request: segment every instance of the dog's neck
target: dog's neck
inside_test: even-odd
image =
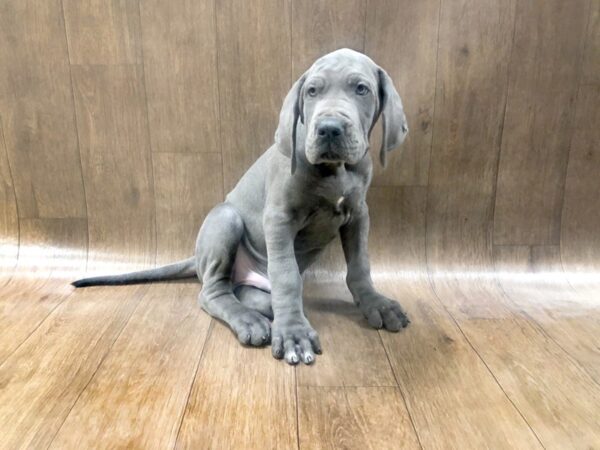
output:
[[[345,175],[346,169],[344,162],[333,162],[331,163],[324,163],[318,164],[314,166],[317,171],[321,177],[337,177]]]

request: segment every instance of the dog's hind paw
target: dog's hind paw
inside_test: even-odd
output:
[[[234,319],[230,324],[238,339],[243,345],[260,346],[264,346],[270,342],[271,334],[271,325],[268,319],[258,312],[253,310],[248,310]]]

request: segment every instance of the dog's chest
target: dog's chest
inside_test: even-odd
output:
[[[312,206],[307,212],[304,225],[297,237],[297,243],[308,249],[322,248],[334,239],[338,233],[340,228],[350,221],[360,199],[361,187],[353,182],[353,178],[345,178],[341,180],[333,180],[328,184],[322,184],[314,187],[314,197],[312,201]]]

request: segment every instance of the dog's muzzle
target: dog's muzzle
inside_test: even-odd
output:
[[[345,125],[342,120],[334,117],[327,117],[320,120],[316,127],[316,140],[318,151],[318,159],[322,161],[338,161],[344,159],[345,153],[343,148],[345,137]]]

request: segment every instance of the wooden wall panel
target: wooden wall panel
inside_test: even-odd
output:
[[[69,51],[71,64],[117,64],[142,63],[142,53],[140,36],[140,27],[139,6],[137,0],[62,0],[64,9],[65,25],[69,46]]]
[[[181,0],[165,2],[160,0],[140,0],[145,75],[152,151],[191,152],[220,152],[219,124],[218,120],[219,82],[217,75],[217,57],[214,1],[197,1]]]
[[[433,274],[447,271],[479,270],[491,264],[491,250],[490,233],[501,130],[506,98],[507,73],[514,23],[514,2],[467,1],[443,2],[441,13],[434,127],[427,209],[427,251],[429,266]]]
[[[596,84],[600,83],[600,59],[598,55],[600,51],[600,3],[593,0],[590,3],[590,7],[588,15],[588,20],[586,38],[581,72],[582,72],[580,83],[582,85]]]
[[[600,179],[598,175],[600,171],[600,133],[598,125],[600,121],[600,73],[599,69],[600,39],[600,3],[593,1],[589,21],[582,71],[582,77],[578,95],[574,131],[570,146],[570,151],[565,190],[565,196],[562,214],[561,245],[562,259],[572,283],[578,285],[588,285],[596,283],[597,273],[600,269],[600,235],[599,231],[600,217]]]
[[[565,203],[562,215],[562,228],[561,245],[564,264],[570,271],[579,272],[590,277],[600,269],[600,235],[599,231],[600,217],[600,209],[598,205],[600,189],[600,149],[598,145],[600,141],[600,132],[597,125],[600,121],[600,84],[581,86],[577,108],[575,130],[571,144],[571,149],[566,184]],[[586,277],[577,279],[574,273],[573,282],[577,284],[588,283],[593,279]]]
[[[6,282],[12,273],[17,261],[19,242],[19,221],[14,188],[13,179],[8,160],[3,131],[2,121],[0,116],[0,287]]]
[[[73,66],[73,72],[78,128],[87,193],[90,248],[90,260],[127,261],[143,264],[153,264],[155,259],[155,211],[153,178],[145,100],[141,65],[117,65],[111,66]]]
[[[423,0],[418,2],[407,0],[369,0],[366,36],[366,53],[385,69],[391,76],[402,99],[410,131],[404,145],[389,156],[386,169],[382,170],[379,164],[375,164],[374,185],[427,185],[432,140],[438,42],[439,15],[441,4],[441,0]],[[371,148],[377,162],[381,139],[381,125],[374,129]]]
[[[85,200],[76,134],[67,49],[60,4],[60,0],[54,0],[41,3],[34,1],[4,2],[0,3],[0,114],[3,120],[4,137],[10,163],[14,174],[19,174],[13,179],[20,217],[28,218],[74,218],[86,216]]]
[[[177,259],[186,258],[194,254],[196,236],[205,217],[214,206],[223,200],[221,162],[221,155],[217,153],[195,154],[167,153],[155,153],[154,158],[157,234],[157,263],[167,263]]]
[[[300,77],[304,71],[308,69],[316,59],[325,54],[341,48],[351,48],[360,52],[364,52],[364,43],[367,0],[335,0],[331,1],[311,0],[293,0],[292,5],[292,76],[294,80]]]
[[[589,3],[585,0],[577,0],[568,4],[559,0],[517,1],[515,37],[509,71],[509,84],[498,176],[494,222],[494,244],[559,244],[560,218],[570,140],[573,133],[575,104]]]
[[[254,161],[273,144],[280,110],[283,100],[291,86],[291,0],[261,0],[250,2],[239,0],[225,0],[217,3],[217,24],[219,63],[220,120],[221,131],[225,193],[229,192]]]

